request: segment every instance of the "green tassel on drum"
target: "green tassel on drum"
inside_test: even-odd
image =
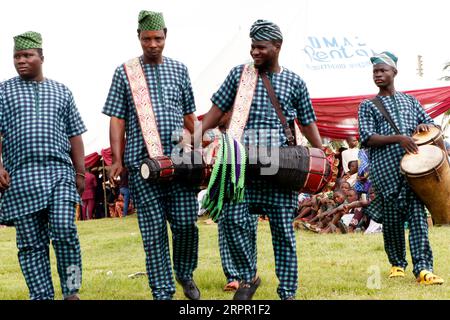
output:
[[[245,188],[245,166],[247,157],[245,149],[240,143],[227,134],[222,134],[219,141],[218,153],[216,159],[211,175],[206,194],[202,201],[202,207],[208,212],[210,217],[213,221],[217,221],[223,208],[224,201],[239,202],[243,201]],[[235,148],[235,141],[239,150],[239,159],[237,159],[237,154]],[[239,166],[239,177],[236,177],[237,166]]]

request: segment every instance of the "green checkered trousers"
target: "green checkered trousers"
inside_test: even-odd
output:
[[[227,244],[228,248],[221,248],[221,252],[225,251],[230,254],[221,256],[225,272],[226,266],[233,266],[238,275],[238,280],[249,282],[255,277],[257,269],[257,229],[255,221],[260,214],[268,215],[271,230],[275,261],[275,272],[279,281],[277,292],[280,298],[284,299],[295,295],[298,285],[298,276],[295,231],[292,224],[295,214],[296,208],[273,206],[266,204],[262,205],[250,204],[245,202],[236,204],[232,203],[226,203],[219,219],[220,236],[225,237],[226,241],[221,242]]]
[[[64,192],[61,187],[55,190],[55,196],[47,208],[38,212],[19,217],[14,220],[16,230],[17,246],[19,250],[18,255],[20,266],[29,290],[30,300],[43,300],[54,299],[54,290],[52,281],[49,250],[49,245],[51,240],[55,253],[62,294],[66,297],[78,292],[81,286],[82,276],[82,265],[80,247],[75,221],[75,203],[68,201],[56,201],[59,192]]]
[[[428,228],[427,217],[424,205],[409,187],[405,185],[405,191],[403,191],[405,199],[399,203],[398,195],[386,197],[370,206],[370,212],[376,211],[384,213],[382,218],[383,229],[384,247],[391,265],[406,268],[408,264],[406,258],[405,229],[405,222],[408,222],[409,228],[409,243],[413,266],[413,273],[417,278],[422,270],[428,270],[433,271],[433,256],[428,235]]]
[[[160,185],[160,189],[170,189],[174,192],[164,192],[165,196],[149,199],[142,198],[142,191],[150,187],[148,183],[144,181],[136,171],[130,171],[130,188],[134,199],[138,198],[136,202],[139,226],[146,256],[146,266],[149,283],[154,300],[171,300],[175,291],[175,285],[173,276],[167,225],[168,220],[172,233],[173,257],[173,268],[176,278],[183,280],[191,280],[198,261],[198,245],[199,239],[197,223],[198,202],[196,190],[177,182],[173,182],[166,186]]]
[[[227,222],[223,219],[219,219],[218,224],[218,237],[220,254],[223,271],[227,280],[227,284],[233,281],[239,281],[241,277],[239,272],[236,267],[232,258],[230,245],[227,240]],[[238,230],[241,230],[244,234],[244,236],[238,237],[232,237],[237,238],[238,243],[243,237],[244,239],[247,235],[251,240],[250,242],[251,244],[248,249],[243,252],[253,252],[254,256],[251,260],[253,262],[249,262],[256,267],[257,255],[256,244],[256,240],[258,220],[258,215],[245,214],[243,218],[246,220],[238,225],[242,227]]]

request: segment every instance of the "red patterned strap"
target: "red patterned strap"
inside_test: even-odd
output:
[[[163,150],[155,116],[153,110],[147,83],[140,61],[139,57],[127,61],[124,65],[125,71],[129,82],[141,129],[145,144],[150,158],[155,158],[159,156],[163,156]]]
[[[258,79],[258,72],[252,63],[245,65],[241,75],[239,86],[234,103],[233,108],[232,114],[227,132],[229,134],[235,139],[239,141],[243,134],[244,129],[248,120],[249,113],[257,83]]]

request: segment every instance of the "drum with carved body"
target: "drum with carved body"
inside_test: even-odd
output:
[[[405,176],[408,183],[416,194],[427,207],[431,214],[435,224],[450,224],[450,167],[445,153],[439,147],[429,144],[419,146],[419,152],[416,154],[406,154],[401,161],[401,171]]]

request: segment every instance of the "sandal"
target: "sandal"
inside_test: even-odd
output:
[[[430,285],[436,285],[436,284],[440,285],[444,283],[444,280],[440,277],[434,274],[430,271],[426,270],[422,270],[420,273],[418,279],[417,277],[417,282],[418,280],[419,284]]]
[[[394,266],[391,269],[389,276],[389,278],[405,277],[405,270],[403,268]]]
[[[239,281],[235,280],[236,281],[232,281],[228,283],[227,284],[224,288],[223,290],[226,292],[236,291],[239,287]]]

